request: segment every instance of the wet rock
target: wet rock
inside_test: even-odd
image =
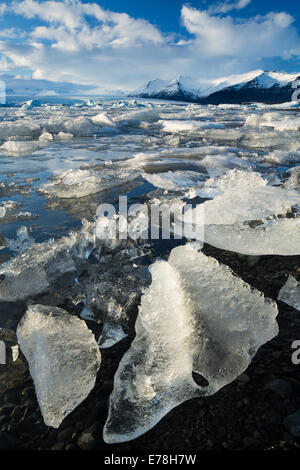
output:
[[[286,417],[283,422],[284,426],[285,426],[289,433],[295,437],[300,437],[300,409],[294,413]]]
[[[72,436],[74,431],[72,428],[66,428],[59,432],[57,436],[57,442],[65,442],[63,443],[69,442],[72,440]]]
[[[276,379],[266,384],[264,388],[266,390],[270,390],[272,391],[282,398],[290,398],[293,394],[293,388],[291,384],[287,381],[282,379]]]
[[[99,423],[97,422],[96,422],[89,428],[82,432],[77,442],[78,447],[82,450],[91,450],[95,448],[97,443],[97,440],[95,436],[97,431],[99,427]]]

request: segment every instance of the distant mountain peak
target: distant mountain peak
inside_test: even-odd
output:
[[[212,80],[195,80],[190,77],[180,76],[169,81],[158,79],[152,80],[143,86],[132,92],[129,96],[149,98],[168,99],[201,103],[206,104],[234,103],[253,102],[278,103],[290,101],[294,90],[293,86],[293,82],[299,78],[300,73],[290,74],[282,72],[268,71],[258,69],[246,73],[233,75]]]

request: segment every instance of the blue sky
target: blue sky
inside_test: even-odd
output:
[[[244,0],[208,1],[192,0],[185,2],[178,0],[105,0],[96,1],[78,0],[60,0],[54,1],[20,0],[0,3],[0,72],[30,76],[58,81],[68,81],[93,85],[102,90],[132,89],[151,79],[158,78],[171,79],[181,75],[204,79],[215,78],[236,73],[243,73],[253,69],[262,69],[292,72],[300,72],[300,3],[290,0],[271,0],[263,2],[256,0]]]

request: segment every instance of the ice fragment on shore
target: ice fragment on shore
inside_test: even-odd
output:
[[[300,310],[300,283],[291,275],[290,274],[287,281],[281,289],[278,295],[278,300],[280,300],[293,307],[298,310]]]
[[[148,268],[144,266],[134,266],[130,263],[126,264],[118,264],[109,265],[105,264],[94,265],[89,268],[87,277],[79,280],[85,295],[85,308],[81,315],[82,318],[86,318],[104,324],[102,332],[99,339],[99,344],[102,348],[111,346],[119,341],[127,335],[123,329],[127,330],[130,323],[133,324],[134,307],[136,307],[141,297],[143,289],[150,284],[151,278]]]
[[[104,430],[104,440],[108,443],[124,442],[136,438],[150,429],[172,409],[181,403],[193,397],[211,395],[232,381],[246,369],[259,347],[279,333],[275,318],[278,312],[275,302],[264,298],[263,294],[246,284],[227,267],[199,252],[197,244],[189,244],[172,250],[168,262],[158,261],[151,266],[152,283],[143,296],[136,324],[136,336],[130,348],[122,358],[114,380],[114,389],[111,396],[109,414]],[[194,379],[195,374],[200,374],[207,381],[208,385],[197,385]]]
[[[87,327],[84,321],[67,313],[65,310],[55,307],[40,305],[30,305],[20,322],[17,329],[17,335],[20,347],[28,362],[31,375],[33,379],[38,402],[46,425],[58,428],[64,418],[74,410],[88,395],[95,384],[96,377],[101,363],[101,355],[96,341],[93,334]]]

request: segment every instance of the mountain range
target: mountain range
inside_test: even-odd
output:
[[[157,79],[147,82],[147,83],[129,94],[133,97],[162,99],[191,102],[203,104],[220,104],[225,103],[237,104],[255,102],[274,104],[287,102],[291,100],[295,88],[299,87],[297,80],[300,79],[300,72],[291,74],[272,71],[256,70],[248,73],[229,76],[229,77],[210,80],[194,80],[188,77],[181,76],[173,80],[169,81]]]

